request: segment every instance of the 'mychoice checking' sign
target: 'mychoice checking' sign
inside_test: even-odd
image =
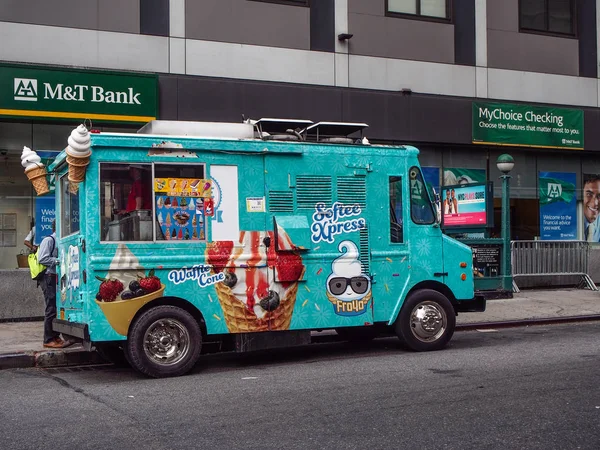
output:
[[[482,144],[555,148],[584,149],[584,114],[583,110],[543,107],[519,104],[487,103],[473,102],[472,109],[472,142]]]

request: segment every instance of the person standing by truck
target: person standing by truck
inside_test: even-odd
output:
[[[25,246],[29,248],[31,254],[36,252],[38,247],[34,244],[35,236],[35,222],[33,219],[31,222],[31,227],[30,231],[25,238],[24,243]]]
[[[56,267],[58,264],[58,249],[56,244],[55,225],[55,220],[52,224],[52,234],[44,238],[41,243],[38,254],[38,262],[46,267],[43,277],[40,283],[44,296],[45,304],[44,327],[44,335],[43,346],[46,348],[64,348],[71,343],[60,339],[60,334],[52,330],[52,323],[57,314],[56,303],[56,290],[57,278]]]

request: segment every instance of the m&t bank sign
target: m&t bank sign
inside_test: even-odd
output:
[[[103,120],[121,122],[146,122],[156,118],[157,110],[157,79],[155,75],[138,74],[126,74],[111,72],[95,72],[79,70],[57,70],[28,66],[0,65],[0,116],[23,117],[36,117]]]

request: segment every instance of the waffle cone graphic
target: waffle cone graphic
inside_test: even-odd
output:
[[[254,312],[247,308],[246,304],[235,295],[230,288],[223,283],[217,283],[215,286],[219,301],[222,308],[228,329],[232,333],[287,330],[289,329],[297,295],[299,282],[297,281],[289,285],[284,297],[280,299],[280,304],[275,310],[267,312],[263,318],[258,318]],[[304,268],[299,279],[303,278],[305,269]]]

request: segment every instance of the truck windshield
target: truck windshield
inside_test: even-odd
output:
[[[428,191],[424,182],[422,174],[418,167],[412,167],[409,172],[410,178],[410,183],[411,215],[413,222],[417,224],[433,224],[435,221],[435,216],[431,201],[429,197]]]

